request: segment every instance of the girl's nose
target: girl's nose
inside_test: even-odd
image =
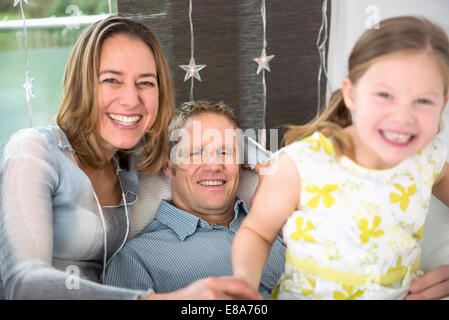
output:
[[[414,108],[412,103],[403,101],[399,103],[393,108],[392,117],[394,121],[403,125],[406,125],[413,124],[415,120],[414,117]]]

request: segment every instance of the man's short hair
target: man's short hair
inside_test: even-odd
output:
[[[188,119],[194,116],[207,113],[211,113],[225,116],[230,122],[234,125],[235,129],[242,129],[234,114],[232,109],[226,105],[223,101],[216,102],[202,101],[190,101],[182,104],[175,110],[175,114],[168,128],[168,137],[169,137],[167,150],[169,156],[172,149],[179,141],[172,141],[171,136],[173,131],[180,129],[184,127]]]

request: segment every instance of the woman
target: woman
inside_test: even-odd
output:
[[[226,278],[202,280],[172,294],[158,295],[150,290],[143,292],[116,288],[100,284],[108,261],[120,250],[127,238],[129,227],[128,206],[137,200],[137,171],[152,174],[159,170],[165,146],[165,130],[173,114],[174,97],[168,65],[164,54],[155,36],[143,24],[121,17],[110,17],[91,26],[80,36],[71,53],[65,70],[63,101],[57,117],[57,126],[24,129],[13,135],[0,151],[0,272],[5,298],[12,299],[89,299],[229,298],[236,295],[246,298],[258,297],[252,290],[239,281]]]

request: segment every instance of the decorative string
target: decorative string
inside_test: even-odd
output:
[[[265,131],[266,127],[266,116],[267,96],[266,85],[265,72],[265,68],[261,71],[263,72],[262,76],[263,90],[263,119],[264,139],[266,142],[266,135]],[[261,11],[262,18],[263,24],[263,49],[265,53],[266,51],[267,44],[266,35],[266,7],[265,0],[262,0]],[[262,143],[263,146],[266,143]]]
[[[265,75],[265,68],[263,68],[262,73],[263,96],[263,118],[262,120],[263,124],[263,128],[262,135],[260,138],[261,145],[264,147],[266,146],[266,119],[267,97],[266,80]],[[265,0],[262,0],[261,9],[261,13],[263,25],[263,52],[267,53],[266,52],[267,43],[266,36],[266,7]]]
[[[194,58],[194,36],[192,16],[192,0],[190,0],[189,3],[189,9],[188,13],[191,35],[191,57],[188,65],[179,65],[179,67],[186,71],[186,75],[185,76],[184,81],[187,81],[190,77],[191,81],[190,96],[190,101],[193,101],[194,97],[193,98],[194,78],[195,78],[201,82],[201,78],[199,74],[199,71],[206,67],[206,65],[196,65]]]
[[[23,7],[22,0],[14,0],[14,7],[20,4],[20,8],[23,22],[24,32],[24,40],[25,62],[25,72],[26,80],[23,86],[25,88],[28,113],[29,122],[29,126],[32,127],[32,107],[31,98],[35,97],[34,93],[33,84],[34,78],[30,77],[29,66],[28,45],[27,36],[27,32],[26,19],[24,13]],[[23,1],[28,4],[28,0]]]
[[[266,53],[267,42],[266,37],[266,5],[265,0],[261,0],[261,12],[263,27],[263,45],[262,52],[260,58],[252,59],[258,63],[258,68],[256,72],[258,75],[262,71],[263,98],[263,129],[261,138],[261,144],[265,147],[266,139],[266,119],[267,97],[265,70],[270,71],[269,63],[274,57],[274,55],[267,56]]]
[[[189,0],[189,9],[188,14],[190,27],[191,37],[191,59],[193,59],[194,55],[194,33],[193,29],[192,12],[192,0]],[[194,101],[193,97],[194,79],[195,78],[191,77],[191,82],[190,97],[190,101]]]
[[[318,83],[317,88],[318,86],[317,105],[317,118],[321,111],[321,79],[323,71],[327,81],[328,77],[326,58],[326,45],[328,38],[328,25],[327,14],[328,0],[323,0],[322,9],[322,22],[319,31],[318,38],[316,44],[319,53],[320,59],[320,67],[318,73]],[[323,40],[321,38],[324,31]]]

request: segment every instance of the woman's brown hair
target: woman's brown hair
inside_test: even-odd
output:
[[[164,53],[155,35],[144,24],[119,16],[113,16],[90,25],[78,39],[71,52],[65,69],[63,81],[63,100],[56,119],[57,123],[66,134],[81,163],[94,168],[101,168],[105,166],[107,161],[100,148],[102,141],[98,132],[98,74],[102,44],[106,39],[118,34],[125,34],[143,41],[153,52],[156,64],[159,93],[159,105],[157,117],[153,125],[145,134],[140,146],[128,151],[119,151],[119,158],[128,160],[130,151],[136,152],[141,155],[142,161],[136,167],[138,171],[152,175],[160,169],[166,150],[167,129],[174,112],[174,94],[169,67]]]
[[[354,86],[365,72],[379,59],[387,55],[403,51],[427,51],[435,57],[441,67],[444,80],[444,92],[447,96],[449,76],[449,40],[443,29],[423,17],[404,16],[381,20],[379,29],[369,29],[359,38],[351,52],[348,63],[348,78]],[[328,105],[320,115],[309,124],[297,126],[289,126],[289,130],[283,138],[286,145],[311,135],[314,131],[319,131],[332,140],[337,155],[341,155],[350,145],[341,130],[352,124],[351,114],[344,102],[341,88],[332,93]]]

